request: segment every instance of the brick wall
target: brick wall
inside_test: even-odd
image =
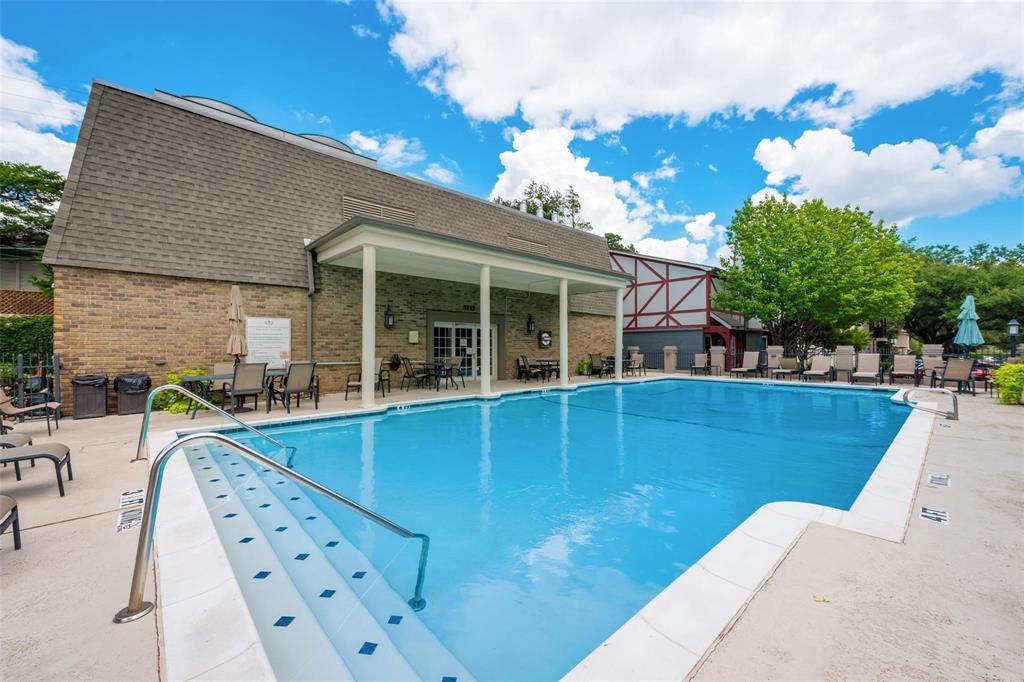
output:
[[[213,363],[232,360],[224,353],[228,337],[226,314],[231,282],[225,282],[61,266],[55,267],[54,348],[62,356],[65,404],[71,408],[70,377],[81,374],[104,373],[111,377],[124,372],[147,372],[156,384],[164,381],[167,372],[197,367],[212,368]],[[440,317],[446,312],[476,315],[480,290],[474,285],[378,272],[377,299],[377,355],[386,358],[396,354],[418,360],[427,359],[427,313]],[[361,342],[361,270],[321,265],[313,305],[314,358],[338,360],[359,358]],[[504,377],[514,377],[516,355],[558,357],[558,304],[556,296],[493,288],[491,296],[491,316],[505,316]],[[242,283],[241,288],[246,315],[292,319],[292,355],[295,360],[305,359],[305,289]],[[613,353],[614,317],[574,313],[570,315],[570,369],[589,352]],[[356,367],[322,367],[318,370],[325,393],[343,390],[344,375]],[[554,337],[551,349],[539,350],[536,335],[526,332],[527,316],[533,315],[537,330],[551,330]],[[398,323],[391,331],[383,327],[384,310],[390,302]],[[409,330],[419,331],[419,343],[409,344]],[[111,387],[110,410],[117,404]]]

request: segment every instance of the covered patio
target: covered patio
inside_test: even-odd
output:
[[[558,327],[553,332],[552,347],[557,342],[560,386],[569,389],[571,370],[569,352],[569,302],[572,295],[615,291],[614,354],[617,380],[622,378],[623,343],[622,339],[623,293],[632,276],[621,273],[573,264],[549,257],[541,244],[521,239],[510,240],[507,248],[477,242],[380,219],[356,216],[306,246],[310,273],[310,298],[314,291],[314,258],[318,264],[361,269],[360,373],[362,377],[376,377],[375,359],[380,357],[377,340],[378,305],[377,300],[377,273],[382,272],[479,286],[479,301],[476,312],[480,331],[492,329],[492,288],[536,293],[558,296]],[[491,334],[481,332],[473,367],[490,368],[495,365]],[[479,394],[493,395],[491,371],[479,371]],[[369,408],[376,404],[373,390],[364,389],[361,394],[362,405]],[[312,345],[312,324],[306,345]]]

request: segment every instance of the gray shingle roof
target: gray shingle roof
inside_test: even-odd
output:
[[[518,239],[545,246],[547,256],[569,263],[611,270],[604,239],[404,176],[318,152],[192,112],[157,99],[97,82],[92,90],[64,194],[43,259],[50,264],[300,287],[307,286],[304,239],[315,239],[341,223],[344,195],[414,212],[418,228],[503,247]]]

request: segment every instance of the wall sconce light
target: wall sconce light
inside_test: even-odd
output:
[[[528,315],[527,324],[527,333],[532,334],[536,331],[536,325],[532,315]]]
[[[385,328],[390,329],[394,328],[396,322],[395,315],[389,303],[384,314],[384,324]]]

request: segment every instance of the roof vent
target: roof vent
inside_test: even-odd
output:
[[[354,153],[353,149],[348,145],[334,138],[328,136],[316,134],[301,134],[298,136],[347,152]]]
[[[183,96],[180,98],[212,108],[250,121],[257,122],[257,119],[243,110],[230,104],[215,99],[197,96]]]

